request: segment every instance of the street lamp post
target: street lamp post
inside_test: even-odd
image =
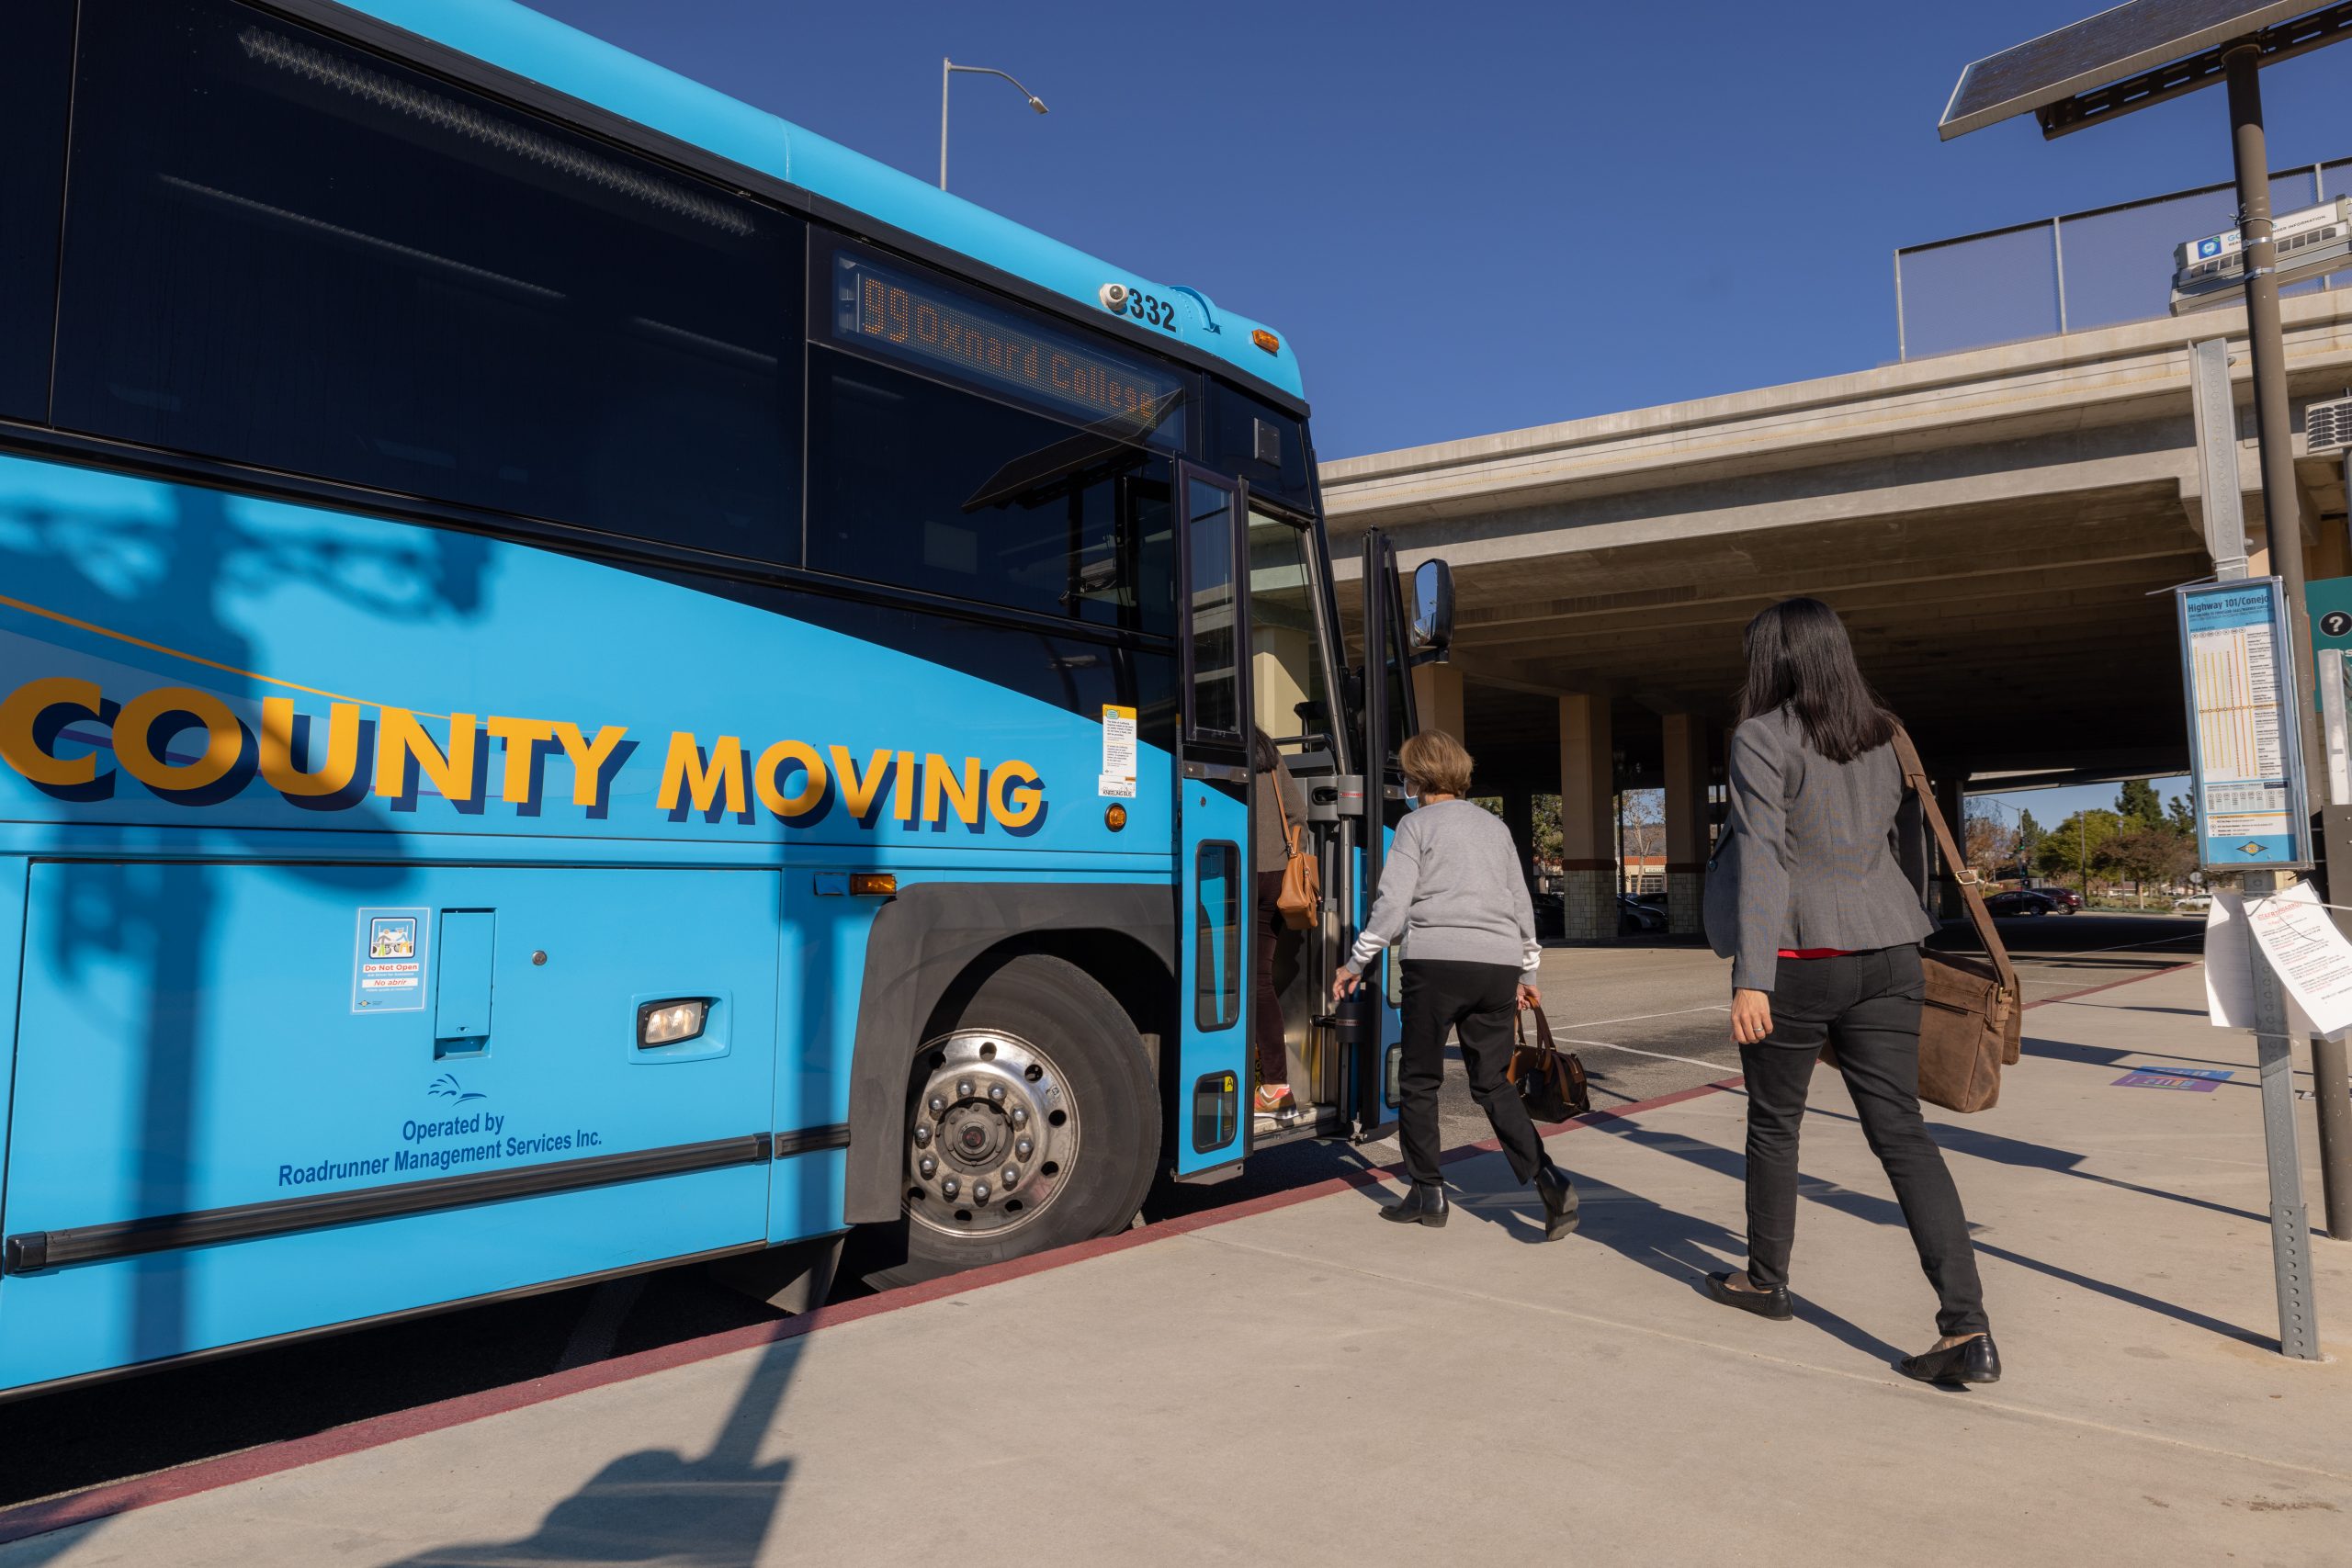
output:
[[[949,85],[952,74],[958,73],[987,74],[1001,77],[1017,88],[1038,115],[1048,113],[1047,106],[1008,73],[991,68],[955,64],[950,58],[943,57],[940,142],[939,189],[947,189]]]

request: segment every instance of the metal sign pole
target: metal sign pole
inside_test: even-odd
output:
[[[2312,1256],[2295,1123],[2291,1040],[2287,1002],[2282,987],[2261,947],[2249,934],[2256,1013],[2256,1041],[2271,1213],[2271,1235],[2281,1352],[2292,1359],[2321,1359],[2312,1288]],[[2245,873],[2244,887],[2251,901],[2277,891],[2278,874],[2266,870]]]
[[[2180,590],[2182,648],[2200,863],[2214,870],[2242,872],[2249,915],[2279,886],[2277,871],[2245,863],[2256,852],[2293,865],[2309,865],[2306,829],[2292,679],[2280,680],[2278,661],[2291,644],[2291,620],[2283,614],[2283,586],[2274,578],[2256,585],[2242,560],[2220,565],[2221,585]],[[2284,988],[2250,928],[2246,934],[2254,989],[2256,1034],[2268,1182],[2275,1287],[2281,1353],[2294,1359],[2321,1359],[2312,1292],[2310,1231],[2303,1197],[2295,1111],[2290,1012]],[[2244,775],[2246,764],[2206,756],[2207,716],[2244,711],[2249,703],[2267,703],[2276,715],[2278,783],[2283,784],[2285,843],[2267,845],[2253,835],[2238,845],[2237,822],[2222,825],[2215,802],[2245,807],[2244,785],[2225,782]],[[2267,592],[2267,612],[2227,604],[2207,624],[2210,634],[2242,637],[2217,659],[2199,660],[2191,599],[2240,599],[2257,585]],[[2200,676],[2222,682],[2227,690],[2203,690]]]

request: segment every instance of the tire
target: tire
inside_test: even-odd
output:
[[[877,1286],[918,1282],[1122,1231],[1136,1214],[1159,1165],[1161,1121],[1151,1064],[1133,1021],[1105,989],[1075,964],[1051,955],[1027,954],[1011,959],[981,983],[952,1027],[924,1043],[910,1070],[905,1123],[906,1262],[870,1277]],[[1008,1190],[1000,1179],[1007,1168],[1021,1178]]]

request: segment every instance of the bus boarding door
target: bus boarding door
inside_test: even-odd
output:
[[[1241,511],[1234,484],[1185,466],[1178,472],[1183,591],[1182,712],[1177,774],[1178,1014],[1174,1167],[1180,1179],[1231,1165],[1246,1154],[1253,1093],[1249,1044],[1250,926],[1253,919],[1247,587]]]

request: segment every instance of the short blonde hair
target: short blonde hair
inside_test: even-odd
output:
[[[1408,780],[1419,785],[1419,793],[1467,796],[1472,781],[1473,757],[1455,738],[1443,730],[1425,729],[1409,738],[1399,750],[1399,763]]]

